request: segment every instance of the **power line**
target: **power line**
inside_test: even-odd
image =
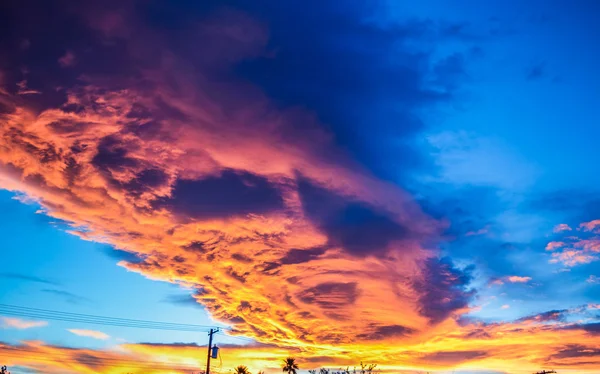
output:
[[[233,335],[229,335],[222,332],[219,332],[220,335],[230,338],[237,339],[241,340],[255,343],[256,341],[255,339],[241,336]]]
[[[12,316],[45,319],[94,324],[124,327],[143,328],[147,329],[168,330],[206,332],[215,326],[154,321],[101,316],[95,315],[65,312],[3,304],[0,304],[0,314]]]

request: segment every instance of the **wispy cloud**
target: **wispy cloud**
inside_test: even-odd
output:
[[[56,286],[59,285],[57,282],[44,278],[34,276],[25,274],[6,272],[2,273],[0,273],[0,277],[5,278],[18,280],[28,282],[32,282],[45,284],[52,285]]]
[[[40,291],[50,294],[55,295],[61,297],[66,301],[73,304],[89,303],[90,299],[87,298],[82,296],[77,295],[67,291],[54,289],[44,289]]]
[[[93,330],[77,329],[68,329],[68,331],[76,335],[84,337],[88,337],[100,340],[106,340],[110,338],[110,336],[105,333],[98,331]]]
[[[569,225],[565,224],[558,224],[553,228],[553,232],[556,233],[562,232],[565,231],[572,231],[572,229]]]
[[[17,318],[5,317],[0,317],[2,321],[2,328],[9,329],[27,329],[39,327],[43,327],[48,325],[48,322],[44,321],[39,321],[25,320]]]
[[[599,277],[595,275],[591,275],[587,278],[586,282],[592,284],[600,284],[600,277]]]
[[[512,283],[526,283],[532,280],[532,278],[531,277],[521,276],[509,276],[505,278],[508,281]]]
[[[502,285],[506,283],[506,282],[511,283],[527,283],[533,279],[531,277],[523,276],[518,276],[514,275],[512,276],[508,276],[497,278],[492,278],[489,283],[491,285]]]

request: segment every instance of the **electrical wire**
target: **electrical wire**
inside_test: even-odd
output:
[[[208,332],[208,329],[215,328],[214,326],[178,323],[142,320],[122,318],[76,313],[65,312],[3,304],[0,304],[0,314],[11,316],[46,319],[103,325],[162,330],[190,331],[199,332]],[[221,328],[230,329],[226,327],[218,327]]]
[[[220,335],[230,338],[237,339],[244,341],[255,343],[256,341],[255,339],[241,336],[235,335],[230,335],[226,334],[223,332],[219,332]]]

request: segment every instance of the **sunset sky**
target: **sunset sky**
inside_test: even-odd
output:
[[[0,4],[0,362],[13,373],[197,373],[206,369],[207,328],[222,327],[214,341],[222,349],[210,372],[225,373],[242,364],[253,372],[280,373],[284,357],[293,356],[302,370],[353,366],[375,362],[382,373],[526,374],[545,369],[563,373],[600,374],[600,23],[600,3],[594,0],[510,1],[146,0],[56,1],[10,0]],[[157,321],[188,328],[153,329]]]

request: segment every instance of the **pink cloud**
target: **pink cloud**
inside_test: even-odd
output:
[[[71,51],[67,51],[64,55],[59,58],[58,61],[59,65],[64,68],[72,66],[76,63],[76,59],[75,54]]]
[[[39,327],[43,327],[48,325],[48,322],[44,321],[35,321],[25,320],[17,318],[1,317],[2,323],[2,328],[9,329],[9,328],[16,329],[27,329]]]
[[[598,220],[594,220],[587,222],[585,222],[580,224],[580,228],[581,228],[586,231],[600,232],[598,229],[600,229],[600,219],[596,219]]]
[[[553,228],[553,232],[556,233],[562,232],[565,231],[570,231],[572,230],[570,226],[566,224],[558,224]]]
[[[561,252],[557,253],[553,253],[551,258],[550,263],[556,263],[560,262],[567,266],[572,267],[581,264],[586,264],[598,260],[598,257],[589,254],[585,251],[571,249],[569,250],[565,250]]]
[[[505,279],[512,283],[526,283],[532,280],[532,278],[531,277],[513,276],[509,276]]]
[[[552,241],[547,244],[545,248],[546,251],[553,251],[560,248],[565,246],[566,245],[564,242],[560,241]]]

